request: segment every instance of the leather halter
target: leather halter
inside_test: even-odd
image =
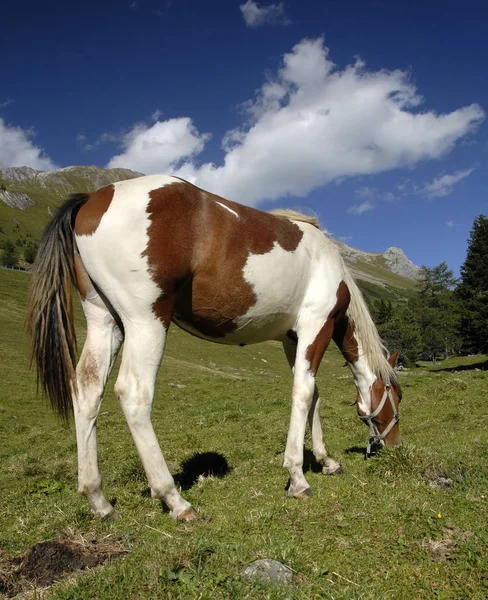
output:
[[[369,426],[371,434],[368,443],[366,451],[366,457],[371,456],[371,448],[373,444],[385,445],[385,438],[394,426],[399,422],[400,416],[395,404],[393,397],[389,378],[386,378],[385,383],[385,390],[381,400],[377,408],[368,415],[363,416],[359,415],[359,418]],[[387,400],[389,398],[393,412],[393,418],[381,434],[378,428],[373,421],[381,412]]]

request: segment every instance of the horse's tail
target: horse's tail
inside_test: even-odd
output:
[[[344,280],[350,292],[350,303],[347,312],[348,318],[352,321],[355,332],[361,344],[363,354],[367,361],[370,368],[376,375],[384,380],[388,378],[392,381],[396,381],[396,375],[394,370],[387,361],[388,352],[380,337],[363,296],[352,275],[344,264]]]
[[[73,229],[76,216],[79,210],[89,198],[89,194],[76,194],[59,207],[44,232],[40,241],[30,284],[27,319],[27,330],[31,338],[31,364],[35,362],[37,369],[37,380],[49,397],[54,410],[67,422],[72,409],[72,395],[76,388],[75,368],[76,336],[74,325],[72,290],[72,282],[75,282]]]

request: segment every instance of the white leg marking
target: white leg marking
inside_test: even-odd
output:
[[[314,385],[313,397],[310,409],[308,415],[308,419],[312,435],[312,446],[314,457],[322,466],[322,472],[326,474],[341,473],[342,469],[340,464],[329,456],[323,437],[323,432],[320,417],[320,410],[322,399],[320,398],[318,388]],[[289,364],[293,372],[296,358],[297,345],[291,341],[283,344],[284,350]]]
[[[87,338],[76,370],[78,392],[74,399],[74,409],[78,454],[78,488],[80,493],[86,496],[93,512],[102,517],[110,516],[114,512],[112,507],[103,494],[101,487],[101,478],[98,463],[98,454],[96,424],[104,387],[122,340],[122,334],[114,322],[108,310],[99,297],[82,302],[87,321]]]
[[[176,489],[174,482],[166,463],[151,422],[151,413],[155,381],[164,350],[166,339],[166,331],[159,321],[154,320],[146,323],[129,324],[126,328],[126,339],[120,371],[115,388],[146,473],[153,497],[161,499],[165,502],[175,518],[191,508],[190,503],[183,499]]]
[[[294,380],[292,392],[292,409],[283,466],[289,471],[290,477],[289,496],[298,496],[302,494],[309,495],[309,486],[303,474],[303,450],[306,422],[312,403],[315,384],[315,379],[309,370],[310,365],[305,358],[305,351],[309,344],[299,341],[293,366]],[[295,353],[286,343],[285,350],[291,365],[292,357]]]

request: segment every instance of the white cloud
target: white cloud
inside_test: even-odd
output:
[[[378,192],[377,188],[366,187],[362,187],[355,190],[355,196],[359,198],[376,198],[378,194]]]
[[[191,119],[185,118],[159,122],[150,127],[137,125],[124,138],[125,152],[110,161],[110,166],[124,166],[148,173],[176,168],[176,174],[206,189],[249,205],[290,195],[303,198],[313,190],[347,177],[376,174],[401,167],[411,167],[423,160],[438,159],[451,151],[457,142],[476,129],[485,116],[483,110],[475,104],[444,114],[418,109],[422,99],[404,71],[366,71],[364,63],[359,60],[341,70],[334,65],[322,38],[303,40],[284,56],[282,64],[275,77],[267,79],[253,99],[243,104],[245,120],[241,126],[227,132],[221,142],[225,154],[222,164],[205,163],[197,164],[194,159],[203,148],[208,136],[199,134]]]
[[[474,169],[470,169],[462,170],[457,172],[436,177],[432,182],[424,185],[425,186],[418,191],[423,195],[429,198],[439,197],[443,197],[451,194],[455,185],[472,173]]]
[[[283,2],[266,6],[261,6],[252,0],[248,0],[245,4],[240,5],[240,10],[245,22],[248,27],[255,28],[267,24],[276,24],[287,25],[291,22],[285,15]]]
[[[33,130],[26,130],[9,124],[0,118],[0,168],[5,167],[15,167],[26,166],[40,170],[50,170],[56,168],[56,166],[43,150],[35,145],[32,140],[34,136]]]
[[[450,220],[447,222],[447,226],[451,228],[455,226],[455,222],[454,220]]]
[[[108,168],[125,167],[148,174],[155,173],[163,173],[175,170],[183,159],[189,159],[202,151],[205,144],[210,136],[206,134],[200,134],[189,118],[179,118],[155,123],[150,127],[143,124],[136,124],[127,134],[123,135],[121,143],[124,149],[122,153],[111,158],[107,166]]]
[[[368,198],[371,200],[382,200],[386,202],[394,202],[398,200],[398,196],[390,192],[381,192],[376,188],[367,187],[363,187],[355,190],[355,196],[358,198]]]
[[[363,203],[353,205],[348,208],[347,212],[353,214],[358,215],[362,215],[362,214],[375,208],[375,204],[368,200],[366,200],[362,202]]]
[[[386,202],[392,203],[395,202],[399,200],[399,197],[391,192],[386,192],[380,195],[381,199],[385,201]]]
[[[410,181],[408,178],[407,180],[396,186],[401,195],[405,195],[407,192],[407,186]]]
[[[380,173],[397,167],[412,166],[422,160],[441,157],[452,149],[457,141],[477,126],[484,117],[482,109],[477,105],[461,108],[448,114],[415,111],[421,100],[406,73],[399,71],[366,72],[360,61],[339,71],[329,58],[323,39],[301,41],[286,55],[276,78],[265,83],[253,101],[247,104],[248,121],[242,128],[228,131],[224,139],[225,160],[222,166],[207,163],[198,167],[190,162],[184,165],[180,173],[203,187],[248,204],[255,204],[265,199],[274,199],[288,195],[304,196],[313,190],[341,177]]]

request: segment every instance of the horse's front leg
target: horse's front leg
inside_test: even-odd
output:
[[[330,457],[323,438],[323,432],[320,419],[320,412],[321,400],[317,386],[314,384],[313,394],[308,413],[308,419],[312,435],[312,448],[315,459],[322,465],[322,472],[325,474],[339,474],[343,472],[341,465],[337,461]],[[283,344],[284,351],[293,373],[295,373],[295,366],[297,354],[297,342],[288,338]],[[321,353],[323,354],[325,350],[325,346]],[[326,338],[323,342],[328,343]]]
[[[330,457],[323,438],[323,432],[320,419],[320,408],[322,400],[319,395],[318,387],[315,386],[312,404],[308,415],[310,428],[312,433],[312,447],[314,456],[318,463],[322,464],[322,473],[328,475],[333,475],[342,474],[343,470],[339,462]]]
[[[315,385],[315,378],[308,368],[299,344],[294,367],[294,376],[292,394],[292,408],[283,466],[288,470],[290,477],[290,484],[288,490],[288,497],[303,498],[311,495],[310,488],[303,473],[303,452],[305,431],[307,419],[312,404]]]

